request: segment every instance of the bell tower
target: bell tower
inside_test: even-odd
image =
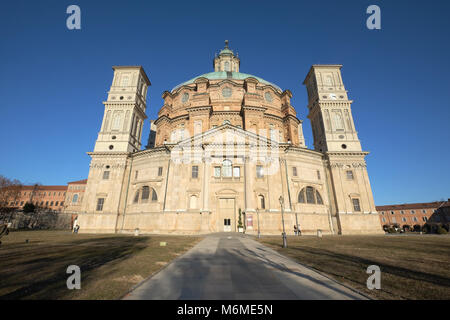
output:
[[[114,76],[112,84],[108,93],[107,101],[103,102],[105,109],[102,125],[95,145],[94,152],[135,152],[141,150],[141,138],[143,125],[146,118],[146,98],[148,88],[151,84],[146,74],[141,66],[113,66]]]
[[[343,65],[313,65],[303,83],[306,86],[308,94],[308,105],[309,113],[308,117],[311,121],[313,131],[314,143],[314,149],[319,152],[334,151],[362,151],[355,127],[351,111],[351,105],[353,101],[349,100],[342,79],[340,70]]]

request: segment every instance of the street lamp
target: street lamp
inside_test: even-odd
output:
[[[283,238],[283,248],[287,248],[287,239],[285,231],[284,216],[284,199],[282,195],[281,197],[280,195],[279,200],[281,207],[282,220],[283,230],[282,236]]]
[[[259,209],[255,210],[257,211],[257,217],[258,231],[257,237],[260,238],[260,230],[259,215]]]

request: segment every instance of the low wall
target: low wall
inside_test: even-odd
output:
[[[62,229],[71,230],[72,216],[73,215],[64,213],[47,211],[41,212],[34,212],[30,213],[18,212],[9,213],[3,216],[0,220],[4,220],[4,222],[11,222],[11,229]]]
[[[341,234],[344,235],[373,234],[385,234],[381,226],[378,214],[353,214],[340,214],[338,215],[341,227]]]

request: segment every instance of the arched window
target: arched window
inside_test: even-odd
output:
[[[78,194],[75,194],[72,199],[72,203],[74,203],[78,202],[78,196],[79,198]]]
[[[259,200],[260,209],[265,209],[265,199],[263,195],[260,195],[258,196]]]
[[[158,200],[156,191],[152,188],[152,201],[157,201]]]
[[[305,189],[302,189],[299,194],[298,197],[298,202],[301,203],[305,203]]]
[[[225,71],[228,72],[230,71],[230,65],[228,61],[227,62],[226,61],[224,65],[225,67]]]
[[[140,194],[139,190],[138,190],[135,195],[133,202],[134,203],[138,203],[139,199],[139,194]]]
[[[311,204],[315,203],[314,196],[314,188],[312,187],[306,187],[306,197],[307,203],[313,203]]]
[[[298,203],[302,203],[315,204],[323,205],[323,200],[319,192],[314,188],[310,186],[307,186],[300,191],[298,195]]]
[[[231,177],[232,175],[232,162],[230,160],[226,159],[223,162],[222,167],[222,171],[223,177]]]
[[[320,195],[320,194],[316,189],[316,196],[317,204],[323,204],[323,201]]]
[[[142,198],[141,198],[144,202],[144,200],[148,200],[149,198],[150,192],[150,188],[148,186],[144,186],[142,189]]]

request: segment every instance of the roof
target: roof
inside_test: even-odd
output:
[[[211,80],[223,80],[227,79],[236,80],[244,80],[248,78],[255,78],[261,83],[272,86],[277,89],[277,90],[282,91],[282,89],[276,85],[261,78],[253,75],[244,73],[236,72],[227,72],[224,71],[220,72],[212,72],[203,74],[189,80],[178,85],[171,90],[173,91],[177,89],[182,86],[190,84],[195,82],[195,80],[202,77]]]
[[[74,181],[70,182],[67,183],[69,184],[85,184],[87,183],[87,179],[83,179],[83,180]]]
[[[376,206],[376,210],[379,211],[399,210],[420,209],[432,208],[436,208],[444,206],[450,206],[450,202],[449,201],[445,201],[444,205],[443,203],[442,205],[443,201],[435,201],[437,202],[421,203],[414,203],[406,204],[390,205]]]
[[[40,190],[67,190],[67,186],[65,185],[55,185],[51,186],[37,185],[38,186],[33,185],[30,185],[26,186],[21,186],[20,190],[35,190],[33,189]]]

